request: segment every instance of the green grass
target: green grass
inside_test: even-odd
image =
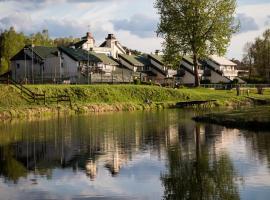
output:
[[[40,110],[37,112],[51,112],[47,109],[55,109],[58,107],[51,97],[65,94],[71,96],[73,107],[76,111],[82,112],[87,110],[96,111],[102,110],[103,111],[109,110],[110,111],[126,110],[149,109],[169,107],[177,102],[183,101],[204,100],[218,100],[215,103],[216,106],[223,106],[244,105],[251,101],[244,96],[237,97],[235,91],[215,90],[201,88],[193,89],[184,88],[180,89],[172,89],[155,86],[129,85],[30,85],[26,87],[32,91],[38,93],[46,93],[47,98],[47,105],[45,106],[41,104],[39,105],[29,102],[22,98],[18,90],[12,86],[0,85],[0,112],[5,111],[10,113],[15,112],[15,113],[24,112],[23,109]],[[266,90],[265,95],[257,95],[255,90],[249,95],[253,98],[265,100],[270,102],[270,90]],[[145,104],[146,99],[150,100],[154,103],[150,106]],[[67,103],[63,102],[59,106],[69,109]]]
[[[257,130],[259,131],[264,130],[269,131],[270,129],[270,107],[268,106],[258,106],[260,107],[256,107],[241,109],[230,111],[214,113],[204,115],[195,117],[194,120],[200,122],[212,123],[226,126],[234,128],[240,128],[244,129]]]

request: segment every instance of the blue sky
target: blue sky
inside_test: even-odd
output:
[[[158,20],[158,16],[155,9],[153,8],[154,0],[0,0],[0,29],[5,29],[13,25],[18,31],[22,31],[28,34],[39,31],[43,29],[49,29],[51,37],[58,37],[69,36],[80,37],[84,35],[87,30],[90,30],[94,35],[98,43],[102,42],[108,33],[114,33],[123,45],[133,49],[137,49],[148,53],[152,52],[156,49],[161,49],[161,39],[156,37],[155,31]],[[227,57],[232,58],[241,58],[244,44],[248,41],[252,41],[256,37],[262,34],[265,29],[270,28],[270,0],[238,0],[237,16],[240,20],[242,26],[240,32],[233,37],[231,44],[228,50]]]

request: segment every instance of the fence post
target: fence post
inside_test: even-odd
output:
[[[46,105],[46,92],[44,90],[44,105]]]

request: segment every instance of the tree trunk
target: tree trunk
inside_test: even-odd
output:
[[[199,76],[198,67],[199,67],[197,54],[194,54],[193,59],[194,70],[194,74],[195,78],[194,76],[195,80],[195,87],[199,87],[200,85],[200,80]]]

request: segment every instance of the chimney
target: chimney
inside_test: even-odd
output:
[[[93,36],[91,32],[87,32],[86,36],[88,40],[89,39],[93,39]]]
[[[108,34],[107,38],[104,39],[108,40],[112,40],[117,38],[113,35],[115,34]]]
[[[160,51],[158,50],[156,50],[155,53],[155,55],[159,55]]]

